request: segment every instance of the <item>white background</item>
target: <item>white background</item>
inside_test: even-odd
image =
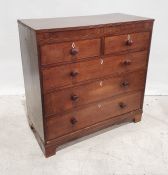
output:
[[[0,95],[20,94],[24,94],[24,88],[22,71],[20,51],[17,22],[17,19],[26,18],[41,18],[69,16],[76,16],[97,14],[112,13],[118,12],[131,14],[148,17],[155,18],[155,20],[151,50],[148,76],[147,80],[147,84],[146,95],[168,95],[168,26],[168,5],[166,0],[97,0],[0,0],[0,69]]]

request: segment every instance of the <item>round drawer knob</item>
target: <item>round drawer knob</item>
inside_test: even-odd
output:
[[[74,55],[78,54],[79,50],[76,48],[72,48],[70,53],[72,54],[70,55]]]
[[[76,77],[79,73],[79,72],[75,70],[70,73],[70,74],[72,77]]]
[[[133,40],[132,39],[128,39],[126,42],[126,45],[131,46],[133,44]]]
[[[125,65],[129,65],[133,62],[130,60],[124,60],[123,63]]]
[[[120,109],[121,107],[122,109],[127,107],[127,105],[125,103],[121,102],[119,104]]]
[[[76,118],[74,116],[73,119],[72,117],[70,121],[72,125],[74,125],[78,122]]]
[[[129,86],[129,82],[127,81],[123,81],[121,84],[122,87],[128,87]]]
[[[76,101],[80,98],[76,95],[72,95],[71,98],[72,101]]]

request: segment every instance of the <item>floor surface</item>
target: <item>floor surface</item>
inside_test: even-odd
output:
[[[121,175],[142,175],[168,175],[168,96],[145,96],[144,112],[142,121],[138,123],[126,123],[119,126],[114,126],[104,130],[70,143],[65,148],[58,151],[56,155],[46,159],[43,155],[35,139],[28,126],[25,113],[24,102],[24,97],[20,96],[1,96],[0,99],[0,175]]]

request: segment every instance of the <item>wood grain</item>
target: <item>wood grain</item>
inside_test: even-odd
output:
[[[19,25],[20,43],[22,60],[22,64],[24,77],[25,91],[26,98],[27,114],[28,119],[33,125],[40,136],[43,141],[44,139],[44,134],[43,121],[42,104],[40,80],[39,69],[39,65],[38,61],[36,39],[35,32],[28,28],[20,24]]]
[[[140,69],[146,68],[147,62],[147,51],[142,51],[144,52],[138,52],[126,54],[124,54],[116,56],[106,56],[85,61],[74,63],[63,65],[56,66],[48,68],[42,70],[43,84],[43,89],[44,93],[48,92],[62,86],[73,86],[85,81],[90,80],[102,78],[106,76],[111,75],[118,73],[124,72],[128,72]],[[77,76],[72,76],[71,73],[73,72],[77,72]]]
[[[58,113],[59,114],[76,107],[84,105],[97,101],[101,100],[120,94],[133,91],[139,90],[143,90],[144,86],[144,81],[145,75],[144,71],[139,71],[137,72],[131,73],[118,76],[111,78],[103,79],[98,81],[94,81],[91,83],[78,86],[57,91],[54,93],[45,94],[44,99],[45,115],[46,117],[50,115],[56,114]],[[75,95],[79,98],[78,99],[74,101],[71,97]],[[128,86],[125,86],[121,84],[125,82],[128,82]]]
[[[116,36],[110,36],[105,38],[105,54],[109,54],[117,52],[130,51],[130,50],[135,51],[146,50],[148,47],[149,46],[150,34],[149,32],[143,32],[141,33],[136,33],[124,35]],[[128,39],[129,36],[133,43],[132,45],[128,45],[127,43]]]
[[[136,93],[134,94],[122,96],[118,98],[107,100],[103,102],[97,103],[89,107],[60,116],[47,119],[47,140],[50,140],[77,130],[87,127],[91,125],[118,115],[120,115],[140,108],[140,105],[141,93]],[[77,122],[74,124],[70,123],[72,118],[76,118]],[[120,106],[120,102],[125,103],[126,107],[125,108],[121,108]]]
[[[107,14],[105,15],[99,15],[83,17],[58,18],[50,19],[34,19],[18,20],[21,50],[25,87],[27,111],[29,125],[46,157],[54,155],[56,151],[57,147],[67,142],[81,137],[115,124],[130,120],[138,123],[141,119],[148,63],[153,24],[154,20],[152,19],[122,14]]]
[[[72,61],[89,57],[99,56],[100,54],[100,39],[93,39],[91,40],[74,41],[68,42],[60,43],[44,45],[40,47],[41,51],[41,64],[44,65],[56,63],[61,62],[65,62]],[[73,44],[75,45],[73,46],[79,50],[77,54],[76,55],[72,55],[71,52]],[[91,48],[93,49],[90,49]]]

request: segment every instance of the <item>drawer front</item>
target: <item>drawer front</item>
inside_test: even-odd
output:
[[[118,72],[122,72],[131,71],[142,68],[146,67],[147,61],[147,51],[142,51],[144,52],[137,52],[124,55],[114,56],[105,57],[101,59],[93,59],[89,61],[80,62],[58,66],[51,68],[45,69],[42,71],[43,79],[43,88],[44,92],[63,86],[69,85],[71,86],[82,81],[98,78]]]
[[[100,52],[100,39],[92,39],[88,40],[85,40],[60,43],[49,44],[43,45],[40,47],[41,55],[41,64],[44,65],[57,63],[64,62],[69,62],[75,60],[81,59],[89,57],[99,56]]]
[[[140,90],[144,88],[145,73],[144,71],[139,71],[132,73],[126,74],[116,77],[94,81],[94,82],[78,86],[71,88],[64,89],[53,93],[51,93],[44,95],[44,99],[45,115],[46,116],[52,115],[57,113],[58,114],[71,109],[74,107],[76,107],[107,98],[123,93],[138,90]]]
[[[44,92],[46,92],[55,88],[68,85],[72,85],[81,81],[88,80],[94,78],[98,78],[100,75],[100,59],[92,59],[94,60],[75,63],[57,66],[52,68],[45,69],[42,71],[43,81],[43,88]]]
[[[105,54],[110,54],[119,52],[130,51],[135,51],[144,50],[148,49],[149,45],[150,37],[150,32],[143,32],[139,33],[135,33],[129,34],[124,35],[114,36],[105,37],[105,51],[104,49]]]
[[[115,56],[106,56],[104,59],[103,66],[102,64],[103,69],[102,73],[105,77],[105,75],[109,75],[118,72],[124,72],[133,71],[143,68],[141,69],[146,68],[147,65],[148,53],[147,51],[143,51],[141,52],[137,52],[126,54]]]
[[[107,119],[126,113],[140,108],[142,94],[139,92],[129,95],[127,95],[121,96],[117,98],[109,99],[105,101],[98,103],[92,105],[86,108],[81,109],[64,115],[50,118],[47,119],[46,130],[47,140],[50,140],[61,136],[78,130],[92,125]]]

